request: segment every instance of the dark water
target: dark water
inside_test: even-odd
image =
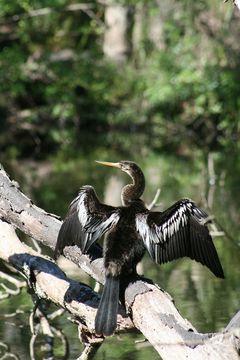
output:
[[[217,224],[217,229],[210,228],[215,231],[225,231],[226,235],[213,237],[225,272],[226,279],[222,280],[215,278],[208,269],[186,258],[162,266],[154,265],[146,253],[142,267],[145,276],[152,279],[169,293],[174,299],[176,305],[183,317],[187,318],[198,331],[205,332],[217,331],[225,327],[231,318],[239,309],[240,274],[239,259],[240,255],[239,244],[239,204],[236,174],[216,162],[214,178],[208,175],[207,164],[200,156],[192,160],[158,157],[152,155],[142,159],[137,159],[143,168],[147,179],[146,190],[143,199],[149,204],[153,198],[158,187],[161,191],[159,201],[160,205],[158,209],[162,210],[177,200],[184,197],[192,198],[203,207],[210,206],[208,213],[215,216]],[[104,190],[108,202],[114,202],[119,198],[118,179],[125,183],[128,179],[119,172],[100,167],[91,160],[87,162],[82,159],[73,163],[54,167],[50,177],[43,178],[40,184],[29,188],[29,184],[25,184],[25,188],[39,205],[48,210],[62,215],[80,185],[85,184],[92,184],[97,190],[99,197],[103,199]],[[22,294],[0,301],[0,335],[1,341],[9,345],[8,351],[18,355],[20,359],[30,359],[29,350],[29,342],[31,337],[28,320],[32,304],[29,294],[23,289]],[[96,360],[111,359],[159,359],[159,357],[149,344],[135,341],[143,339],[141,335],[127,335],[107,339],[96,355]],[[70,315],[66,314],[53,321],[53,326],[63,331],[68,339],[69,347],[69,354],[65,359],[75,359],[80,355],[82,347],[78,340],[77,327],[66,318]],[[36,359],[41,359],[46,354],[43,337],[39,336],[35,342]],[[61,341],[57,339],[53,358],[63,359],[64,350]],[[107,191],[113,185],[115,197],[111,200]],[[0,343],[0,357],[7,351]],[[102,156],[100,160],[120,160],[107,158]],[[18,314],[8,316],[18,309]],[[54,311],[53,305],[48,311]],[[91,281],[84,278],[84,282]],[[74,278],[79,278],[77,273]]]

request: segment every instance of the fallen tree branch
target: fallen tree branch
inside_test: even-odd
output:
[[[93,333],[95,315],[99,300],[99,295],[86,285],[77,282],[69,279],[66,276],[55,263],[39,255],[32,249],[20,241],[11,225],[0,220],[0,258],[5,261],[8,262],[21,272],[27,278],[29,283],[33,283],[36,294],[39,298],[49,300],[67,310],[78,319],[79,323],[84,324],[89,331]],[[121,327],[125,329],[128,322],[130,327],[133,327],[129,321],[122,319],[123,323]]]
[[[197,332],[192,325],[179,314],[171,298],[167,293],[148,281],[135,278],[127,287],[125,293],[125,302],[126,308],[132,319],[134,324],[145,336],[164,359],[220,359],[239,359],[238,350],[240,346],[240,340],[235,330],[240,327],[240,316],[236,316],[231,322],[235,325],[227,327],[225,331],[215,334],[202,334]],[[16,235],[13,231],[8,229],[9,225],[4,223],[5,230],[0,232],[0,256],[3,260],[8,261],[22,271],[26,263],[33,274],[39,287],[39,296],[45,297],[65,308],[77,317],[85,327],[89,334],[93,333],[95,316],[98,297],[90,288],[67,279],[64,273],[52,262],[36,255],[34,251],[28,248],[18,240],[16,242]],[[4,220],[9,222],[37,240],[54,249],[54,247],[60,226],[60,222],[56,216],[45,212],[33,204],[11,181],[3,169],[0,169],[0,217]],[[77,264],[97,281],[103,282],[103,269],[101,255],[101,251],[98,246],[93,246],[91,253],[87,255],[82,255],[79,249],[75,246],[64,249],[64,255]],[[118,330],[131,329],[131,323],[128,319],[118,316]],[[55,285],[49,287],[49,282]],[[10,245],[14,240],[14,246]]]

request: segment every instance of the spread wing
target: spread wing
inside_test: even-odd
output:
[[[197,207],[191,200],[184,199],[177,202],[164,212],[149,212],[137,214],[136,219],[136,229],[144,241],[145,245],[154,261],[160,264],[182,257],[187,256],[207,266],[217,277],[224,278],[224,274],[218,255],[207,227],[205,223],[208,216],[205,212]]]
[[[106,205],[100,203],[92,186],[83,186],[80,190],[78,195],[71,203],[68,211],[60,229],[54,254],[55,259],[62,253],[65,246],[75,245],[79,246],[82,252],[85,253],[93,243],[104,235],[109,230],[116,225],[119,219],[119,212],[118,208]]]

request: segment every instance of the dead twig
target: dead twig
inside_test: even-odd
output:
[[[152,210],[153,208],[159,206],[159,204],[157,204],[157,202],[161,192],[162,191],[158,188],[156,192],[155,196],[151,203],[148,205],[147,206],[148,210]]]

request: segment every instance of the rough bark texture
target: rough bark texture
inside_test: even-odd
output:
[[[238,352],[240,343],[237,330],[240,326],[240,314],[236,315],[231,321],[224,332],[213,334],[199,334],[187,320],[183,319],[177,310],[170,296],[165,292],[150,282],[140,278],[135,278],[128,286],[125,292],[126,309],[131,316],[134,324],[151,343],[163,359],[230,359],[234,360],[239,358]],[[47,298],[65,308],[79,318],[89,332],[93,332],[93,323],[98,301],[98,297],[92,290],[85,286],[69,280],[53,262],[36,256],[32,249],[28,248],[18,240],[13,230],[9,228],[9,224],[3,223],[0,233],[0,256],[3,260],[8,261],[19,269],[23,269],[23,264],[27,263],[36,280],[40,296]],[[10,223],[32,237],[50,247],[54,248],[60,225],[60,222],[56,216],[45,212],[37,207],[23,194],[19,190],[8,177],[2,168],[0,174],[0,218]],[[103,282],[103,269],[100,249],[96,245],[89,256],[81,254],[79,249],[75,247],[69,247],[64,250],[64,255],[80,266],[85,271],[98,281]],[[132,325],[130,320],[119,315],[118,320],[118,331],[124,328],[128,331]]]
[[[77,321],[86,327],[87,330],[92,333],[94,330],[94,322],[99,299],[99,295],[86,285],[72,280],[68,279],[62,270],[52,261],[38,254],[31,248],[21,242],[17,236],[14,229],[10,224],[0,220],[0,258],[12,265],[32,281],[38,296],[41,298],[49,300],[69,311],[73,315],[75,316]],[[119,329],[133,328],[133,325],[129,319],[119,316]]]

